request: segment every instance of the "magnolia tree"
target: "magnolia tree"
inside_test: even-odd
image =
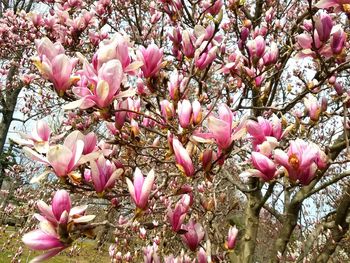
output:
[[[349,63],[347,35],[350,1],[343,0],[299,1],[221,1],[120,1],[116,3],[107,0],[93,1],[50,1],[41,4],[50,6],[49,14],[31,14],[41,33],[34,41],[36,49],[32,62],[37,68],[27,66],[33,77],[26,79],[31,87],[47,87],[56,93],[45,100],[57,100],[64,113],[56,135],[44,120],[38,121],[31,134],[23,134],[20,143],[29,158],[48,167],[43,174],[35,175],[36,189],[47,187],[47,176],[55,185],[50,206],[41,200],[36,202],[38,226],[23,236],[23,241],[30,249],[46,251],[33,261],[39,261],[52,257],[71,246],[78,238],[95,236],[92,231],[99,226],[107,227],[113,237],[109,251],[112,262],[289,262],[327,262],[331,257],[343,261],[349,260],[343,244],[349,228],[350,185],[348,180],[349,132],[348,110],[350,93],[346,88]],[[100,220],[87,210],[86,203],[97,198],[106,200],[109,207],[105,220]],[[75,196],[76,207],[72,207],[70,193]]]

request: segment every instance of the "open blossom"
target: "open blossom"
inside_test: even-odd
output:
[[[84,149],[84,142],[78,134],[82,134],[78,131],[74,131],[66,137],[63,145],[56,145],[50,146],[46,156],[41,155],[29,148],[24,146],[24,151],[28,157],[34,160],[50,165],[57,176],[62,177],[66,176],[76,168],[81,157]]]
[[[321,8],[326,9],[331,7],[335,8],[335,11],[344,11],[348,13],[350,10],[350,1],[348,0],[320,0],[314,5],[318,8]]]
[[[195,251],[199,245],[199,244],[203,239],[205,234],[202,226],[198,223],[191,219],[186,225],[182,225],[182,229],[186,230],[187,231],[185,234],[181,235],[181,237],[184,243],[188,246],[190,250]]]
[[[44,201],[38,201],[37,206],[41,214],[35,214],[34,216],[40,221],[39,228],[30,232],[25,234],[22,239],[25,244],[31,249],[36,250],[49,250],[44,254],[35,258],[34,258],[32,262],[39,262],[52,257],[70,245],[73,241],[69,235],[69,230],[72,229],[73,224],[87,223],[96,217],[93,215],[84,215],[87,206],[71,207],[71,200],[68,193],[64,190],[60,190],[55,193],[50,207]]]
[[[277,173],[277,169],[275,163],[269,158],[263,154],[259,152],[253,152],[252,155],[251,160],[252,158],[252,163],[255,169],[252,169],[248,171],[250,173],[254,176],[260,177],[263,181],[271,181],[275,177]]]
[[[278,145],[278,141],[288,132],[286,130],[283,134],[281,120],[275,115],[273,115],[271,121],[259,116],[257,120],[258,121],[248,120],[246,124],[247,132],[252,136],[251,138],[253,143],[253,147],[254,151],[258,151],[266,155],[270,155],[273,149]]]
[[[234,226],[233,228],[232,226],[229,228],[228,235],[227,239],[225,243],[225,247],[230,250],[234,249],[235,246],[237,241],[238,229]]]
[[[138,56],[139,60],[143,62],[143,64],[141,67],[141,69],[145,78],[153,77],[157,75],[162,65],[163,53],[163,48],[159,49],[155,44],[152,44],[147,47],[147,49],[141,46],[139,51],[138,52]]]
[[[102,66],[103,64],[111,60],[115,59],[119,60],[122,66],[124,72],[131,74],[138,68],[143,64],[137,61],[131,63],[131,59],[129,55],[129,48],[130,44],[128,38],[118,33],[117,33],[109,40],[103,41],[100,45],[99,49],[96,53],[94,63],[96,64],[95,67],[98,71]]]
[[[43,39],[35,41],[36,47],[40,58],[34,58],[34,63],[39,70],[43,77],[49,80],[53,83],[54,87],[61,97],[69,87],[79,79],[76,77],[71,77],[72,71],[76,64],[78,60],[69,58],[64,54],[64,50],[61,44],[57,43],[53,44],[48,38],[43,38]]]
[[[48,125],[44,120],[39,120],[38,122],[37,120],[35,127],[32,129],[31,134],[28,134],[20,133],[21,137],[25,140],[16,140],[18,139],[14,140],[21,145],[33,146],[38,153],[47,153],[47,152],[49,148],[49,141],[51,133],[51,130]]]
[[[60,241],[59,235],[56,230],[51,224],[47,222],[47,223],[40,223],[40,229],[34,230],[30,232],[25,234],[22,238],[23,243],[31,249],[34,250],[48,250],[47,252],[33,259],[31,262],[40,262],[53,257],[57,254],[65,249],[67,245]]]
[[[74,87],[73,92],[82,99],[75,101],[72,107],[66,106],[67,109],[74,108],[73,106],[83,108],[81,109],[86,109],[96,105],[100,108],[104,108],[110,105],[115,98],[120,92],[120,87],[123,77],[123,71],[122,66],[119,60],[113,59],[115,60],[110,60],[102,65],[102,66],[98,71],[96,75],[90,65],[87,65],[87,62],[84,62],[85,70],[81,73],[89,81],[85,82],[79,82],[80,86]],[[91,91],[90,85],[94,88]]]
[[[324,161],[320,162],[320,157],[323,156],[322,151],[314,144],[308,143],[300,139],[296,140],[291,142],[287,153],[279,149],[275,150],[275,156],[274,154],[275,161],[284,167],[288,173],[289,179],[293,182],[299,182],[304,185],[308,185],[315,177],[317,168],[324,168]]]
[[[190,206],[191,198],[188,194],[186,194],[182,196],[182,197],[176,204],[174,210],[168,209],[167,216],[170,223],[172,227],[172,230],[176,232],[180,230],[188,211]]]
[[[91,170],[91,178],[94,185],[94,187],[97,193],[103,193],[104,191],[113,187],[117,178],[123,173],[123,169],[117,169],[114,163],[110,162],[110,161],[105,159],[103,155],[99,155],[101,156],[96,160],[90,162]]]
[[[80,80],[72,90],[75,95],[81,99],[69,103],[63,107],[66,109],[72,109],[76,108],[87,109],[96,106],[102,109],[109,107],[115,99],[133,96],[137,91],[134,89],[128,89],[124,91],[121,91],[121,84],[124,78],[124,74],[121,62],[117,59],[113,59],[103,63],[101,67],[97,70],[80,53],[79,57],[83,64],[83,69],[78,72],[80,76]]]
[[[53,226],[64,225],[68,224],[69,222],[80,223],[90,221],[96,216],[90,215],[85,216],[84,213],[88,206],[80,206],[72,208],[71,204],[71,200],[69,194],[64,190],[58,190],[55,194],[49,207],[45,202],[41,200],[37,202],[37,206],[41,214],[35,214],[34,216],[40,221],[49,221]]]
[[[236,127],[233,122],[233,114],[230,108],[225,104],[220,104],[218,110],[219,118],[212,116],[209,117],[208,124],[209,131],[211,132],[211,137],[214,138],[218,146],[222,151],[230,147],[233,141],[233,140],[241,138],[245,132],[244,121],[243,121]]]
[[[140,169],[136,168],[134,173],[134,177],[133,182],[128,178],[126,178],[127,183],[129,191],[130,194],[134,202],[137,207],[138,208],[143,210],[146,209],[149,197],[150,194],[154,183],[155,177],[154,170],[152,169],[148,174],[146,178],[144,178]]]
[[[176,163],[178,168],[187,176],[191,177],[194,173],[194,168],[193,163],[187,151],[183,146],[180,141],[176,138],[173,138],[172,140],[172,144],[175,156]]]

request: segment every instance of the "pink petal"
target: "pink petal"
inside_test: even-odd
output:
[[[60,242],[58,238],[54,236],[48,234],[39,229],[35,230],[25,234],[22,238],[22,240],[25,244],[27,246],[31,249],[36,250],[45,250],[55,248],[62,248],[64,245]]]
[[[50,164],[53,168],[57,176],[66,176],[68,171],[68,166],[70,161],[72,157],[72,151],[66,147],[61,145],[57,145],[50,147],[48,152],[47,154],[47,158]]]
[[[140,208],[145,208],[147,204],[150,193],[152,189],[155,178],[154,170],[152,169],[148,174],[145,180],[144,181],[140,198],[139,203]]]
[[[67,191],[63,190],[60,190],[56,192],[52,201],[52,211],[58,221],[60,218],[62,213],[65,211],[69,213],[71,208],[71,202],[70,197]]]

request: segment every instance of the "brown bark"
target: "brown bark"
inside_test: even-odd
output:
[[[13,117],[15,110],[18,96],[22,88],[18,86],[12,85],[15,76],[18,72],[18,66],[15,62],[10,69],[7,76],[6,81],[6,85],[5,90],[0,90],[0,101],[2,117],[0,124],[0,155],[4,153],[4,148],[8,132],[13,119]],[[4,166],[0,161],[0,190],[4,179]],[[4,9],[8,8],[8,2],[2,0],[0,4],[1,8],[0,17],[2,16]],[[30,11],[33,5],[33,0],[30,0],[27,5],[23,8],[27,14]],[[20,55],[17,59],[18,60],[22,59]],[[18,53],[20,54],[24,52],[23,51]]]
[[[1,96],[2,115],[2,119],[0,123],[0,154],[3,154],[7,136],[13,117],[17,102],[17,99],[21,89],[20,87],[13,87],[9,85]],[[17,66],[12,66],[8,74],[7,78],[6,83],[12,83],[15,75],[18,71]],[[4,177],[4,171],[3,173],[4,168],[2,163],[0,161],[0,190],[2,185]]]
[[[325,263],[327,262],[335,251],[340,241],[342,240],[349,229],[349,223],[345,221],[349,213],[350,205],[350,185],[348,185],[340,200],[339,206],[337,208],[333,227],[331,228],[331,232],[329,237],[323,248],[323,252],[317,256],[312,262]]]
[[[255,252],[257,236],[259,228],[259,216],[261,208],[261,202],[262,198],[261,191],[259,187],[259,180],[256,178],[251,178],[249,184],[251,189],[257,189],[251,192],[246,193],[247,197],[247,205],[245,210],[244,219],[244,224],[245,228],[243,237],[240,241],[241,244],[235,253],[230,255],[231,262],[236,262],[253,263],[254,261]]]

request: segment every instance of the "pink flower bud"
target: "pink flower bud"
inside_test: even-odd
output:
[[[327,14],[325,13],[321,13],[320,16],[316,17],[315,20],[315,27],[319,37],[320,41],[325,42],[329,39],[333,26],[333,22],[331,17]]]
[[[149,172],[146,178],[143,177],[142,173],[139,168],[136,168],[134,173],[134,177],[133,184],[129,178],[126,178],[127,183],[130,194],[134,202],[137,207],[143,210],[147,207],[148,200],[154,183],[155,177],[155,175],[153,169]]]
[[[232,226],[229,228],[227,240],[225,243],[225,247],[230,250],[234,249],[236,245],[237,240],[238,230],[235,226],[233,228]]]
[[[191,119],[192,112],[192,108],[191,104],[189,100],[183,100],[181,103],[179,100],[177,107],[179,122],[182,128],[188,128],[191,124],[192,120]]]
[[[186,176],[191,177],[194,173],[194,167],[191,159],[188,153],[181,143],[177,138],[173,138],[172,143],[175,156],[175,161],[176,159],[177,166]]]

